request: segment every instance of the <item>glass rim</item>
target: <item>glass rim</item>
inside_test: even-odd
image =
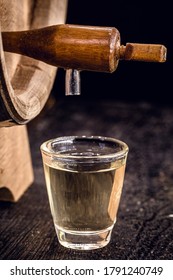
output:
[[[53,156],[60,159],[80,159],[82,158],[87,160],[88,159],[97,159],[114,158],[112,157],[120,158],[125,156],[129,152],[129,148],[127,144],[121,140],[120,140],[116,138],[103,136],[89,136],[83,135],[81,136],[62,136],[55,138],[50,139],[46,141],[41,144],[40,149],[42,153],[47,155],[48,156]],[[117,151],[110,153],[102,155],[70,155],[58,153],[54,151],[52,151],[48,148],[48,144],[57,141],[67,141],[72,144],[75,139],[85,139],[94,140],[107,141],[121,145],[122,149],[121,151]]]

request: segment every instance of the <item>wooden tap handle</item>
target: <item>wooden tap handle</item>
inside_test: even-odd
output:
[[[120,59],[129,60],[141,61],[152,62],[164,62],[166,61],[166,57],[167,51],[166,47],[162,45],[152,44],[146,44],[130,43],[126,43],[126,46],[123,46],[123,44],[120,48]]]
[[[18,53],[24,55],[40,60],[57,67],[62,67],[68,69],[88,70],[106,72],[112,72],[116,70],[120,58],[121,59],[128,59],[147,61],[158,61],[156,62],[164,61],[166,56],[162,50],[166,47],[160,46],[145,45],[133,44],[128,44],[125,46],[120,47],[120,33],[115,27],[98,27],[62,24],[64,25],[59,25],[51,26],[40,29],[16,32],[2,32],[3,46],[5,51]]]

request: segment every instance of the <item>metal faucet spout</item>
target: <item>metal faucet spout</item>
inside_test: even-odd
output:
[[[66,96],[73,95],[80,95],[81,92],[80,87],[80,71],[75,69],[67,69],[66,71],[65,88],[65,94]]]

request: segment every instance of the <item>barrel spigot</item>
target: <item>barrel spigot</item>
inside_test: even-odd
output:
[[[149,44],[127,43],[125,46],[121,45],[120,34],[118,30],[113,27],[85,26],[66,24],[50,26],[39,29],[13,32],[2,32],[3,46],[4,50],[8,52],[12,52],[28,56],[37,59],[54,66],[66,69],[66,95],[80,95],[80,75],[79,71],[83,70],[112,73],[116,70],[120,60],[135,61],[158,62],[166,62],[167,50],[164,45],[156,44]]]

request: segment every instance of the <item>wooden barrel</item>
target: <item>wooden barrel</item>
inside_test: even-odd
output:
[[[26,125],[23,125],[38,115],[44,106],[48,98],[55,79],[57,68],[34,59],[11,53],[5,53],[3,49],[3,42],[1,36],[1,31],[18,31],[44,27],[51,25],[65,23],[68,0],[26,0],[22,1],[16,0],[2,0],[0,3],[0,78],[0,200],[17,201],[34,180],[33,175],[32,163]]]
[[[5,126],[17,123],[22,124],[26,123],[38,115],[44,106],[50,93],[55,77],[57,69],[56,67],[48,65],[40,61],[30,58],[15,54],[7,53],[3,52],[3,43],[0,35],[0,126]],[[27,0],[23,1],[13,0],[5,0],[0,2],[0,9],[1,31],[19,31],[44,27],[56,24],[60,24],[65,22],[67,7],[67,0]]]

